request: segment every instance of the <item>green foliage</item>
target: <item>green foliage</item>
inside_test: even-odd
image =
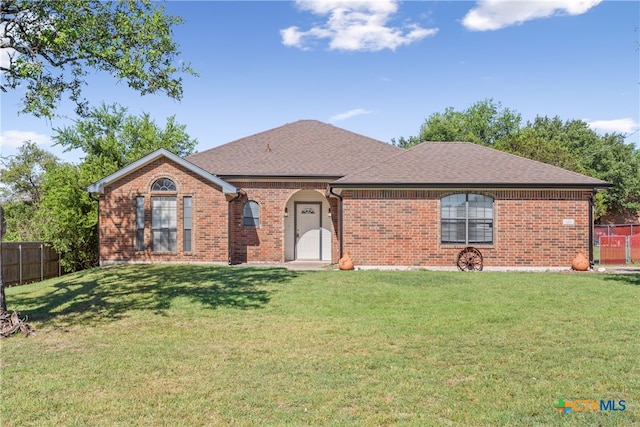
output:
[[[49,170],[46,174],[44,189],[46,195],[43,199],[36,215],[36,220],[41,226],[44,241],[50,242],[55,250],[62,254],[62,266],[69,271],[75,271],[91,267],[96,263],[98,254],[98,238],[97,229],[98,219],[97,204],[86,191],[86,187],[92,182],[93,174],[88,172],[86,167],[68,164],[64,164]]]
[[[39,225],[34,218],[37,212],[38,206],[21,201],[15,202],[7,202],[3,204],[6,223],[6,234],[2,240],[9,242],[34,241],[39,241],[43,240]]]
[[[65,93],[75,103],[77,114],[84,115],[87,111],[88,103],[82,96],[82,88],[89,69],[104,71],[127,83],[132,88],[142,94],[164,92],[171,98],[182,99],[182,78],[175,76],[179,73],[195,74],[189,65],[180,63],[178,47],[172,40],[172,27],[182,23],[182,18],[163,14],[165,9],[149,0],[132,1],[68,0],[2,0],[0,5],[5,35],[0,46],[9,56],[9,63],[0,67],[6,80],[0,87],[4,91],[26,85],[22,112],[50,118],[55,115],[56,106]]]
[[[597,200],[597,217],[610,213],[626,213],[640,210],[640,164],[637,149],[631,144],[625,144],[623,134],[611,134],[599,135],[589,127],[587,123],[581,120],[570,120],[563,122],[560,118],[536,117],[533,123],[528,123],[520,134],[534,133],[540,142],[553,146],[552,153],[558,156],[555,161],[547,161],[554,158],[547,152],[540,150],[544,157],[527,157],[553,164],[603,180],[614,185],[610,189],[599,194]],[[563,160],[565,153],[571,156],[569,163],[563,165],[555,163]]]
[[[0,159],[3,167],[0,171],[0,183],[3,189],[3,201],[7,226],[6,241],[36,241],[42,239],[40,225],[35,219],[35,214],[39,208],[39,204],[44,195],[43,184],[45,171],[59,164],[59,160],[52,154],[40,148],[34,143],[30,141],[25,141],[18,151],[17,155]]]
[[[413,146],[418,145],[420,142],[419,138],[414,136],[410,136],[409,139],[405,139],[404,137],[400,137],[398,141],[396,141],[394,137],[391,140],[391,144],[398,147],[403,148],[409,148]]]
[[[578,157],[556,139],[547,139],[539,135],[532,128],[524,128],[516,135],[497,144],[494,148],[517,155],[577,172],[582,173],[586,172],[580,163]]]
[[[88,164],[99,165],[99,171],[107,171],[107,175],[148,154],[159,148],[164,148],[179,156],[184,156],[193,153],[198,140],[191,139],[185,131],[186,126],[177,124],[174,115],[168,118],[164,129],[159,127],[146,112],[140,116],[132,116],[127,114],[127,108],[115,104],[102,106],[91,109],[86,117],[76,121],[75,125],[56,130],[53,140],[68,150],[75,149],[81,149],[86,155],[84,162]],[[96,180],[105,176],[101,175]]]
[[[423,141],[459,141],[472,142],[483,145],[492,146],[510,137],[518,132],[521,121],[520,114],[502,106],[491,99],[487,99],[476,103],[464,111],[459,112],[450,107],[446,109],[444,113],[436,113],[430,116],[421,127],[418,138],[412,142]]]
[[[597,139],[596,143],[581,153],[580,157],[584,167],[594,176],[613,184],[612,188],[603,193],[603,202],[608,211],[619,213],[631,213],[640,211],[640,162],[637,155],[638,150],[631,144],[625,144],[623,136],[619,134],[607,134]]]
[[[0,171],[0,183],[5,186],[9,194],[7,198],[14,201],[24,201],[33,204],[37,204],[41,197],[42,193],[41,189],[44,171],[49,167],[58,163],[58,159],[52,154],[40,148],[33,141],[25,141],[22,146],[18,149],[18,155],[0,159],[3,167]]]

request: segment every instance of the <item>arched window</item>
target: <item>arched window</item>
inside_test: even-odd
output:
[[[249,201],[245,203],[243,210],[243,225],[248,226],[253,226],[258,227],[260,223],[260,208],[257,202],[253,201]]]
[[[176,185],[175,184],[171,179],[166,178],[162,178],[157,180],[152,184],[151,191],[164,191],[173,192],[177,191]]]
[[[455,194],[441,198],[441,242],[444,244],[492,244],[493,240],[494,202],[492,198],[477,194],[465,193],[467,194]]]
[[[176,196],[152,196],[151,200],[152,204],[152,248],[154,252],[177,252],[177,201]],[[167,178],[161,178],[154,182],[151,188],[152,192],[177,192],[175,183],[171,180]]]

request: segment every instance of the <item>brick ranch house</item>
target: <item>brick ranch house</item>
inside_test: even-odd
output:
[[[377,266],[455,266],[458,253],[469,245],[481,251],[485,267],[568,267],[578,251],[590,252],[592,195],[609,184],[603,181],[471,143],[423,143],[407,150],[314,120],[301,120],[182,158],[162,149],[154,152],[88,187],[87,191],[99,195],[100,265],[115,263],[166,262],[280,263],[297,260],[317,260],[335,264],[347,250],[358,267]]]

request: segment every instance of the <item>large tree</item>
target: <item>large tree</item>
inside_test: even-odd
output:
[[[172,27],[183,22],[180,17],[164,14],[164,8],[149,0],[127,0],[111,1],[88,0],[0,0],[0,54],[4,56],[0,69],[6,82],[0,83],[0,88],[3,92],[26,84],[22,111],[40,117],[53,117],[58,103],[65,93],[75,103],[77,114],[84,115],[88,110],[88,102],[81,95],[88,69],[106,71],[142,94],[162,92],[175,99],[182,98],[182,80],[179,73],[194,74],[193,70],[179,58],[178,46],[172,41]]]
[[[190,138],[186,131],[186,126],[176,123],[175,116],[169,116],[163,129],[146,113],[136,116],[129,115],[126,108],[116,104],[110,105],[103,105],[92,108],[85,117],[75,121],[74,125],[55,129],[56,134],[52,137],[56,145],[63,146],[66,150],[79,149],[85,153],[84,163],[98,166],[98,173],[111,173],[142,157],[159,148],[164,148],[179,156],[185,156],[193,153],[198,140]]]
[[[5,157],[0,157],[0,163],[4,167],[0,171],[0,183],[5,186],[8,193],[8,199],[15,201],[25,201],[32,204],[37,204],[41,197],[42,173],[50,166],[59,162],[56,156],[39,147],[36,143],[28,140],[23,143],[15,156]]]
[[[516,134],[519,130],[521,123],[521,115],[507,108],[503,108],[501,104],[491,99],[487,99],[474,104],[464,111],[457,111],[450,107],[446,109],[444,113],[436,113],[428,117],[420,129],[418,137],[412,142],[433,141],[466,141],[488,146],[492,146]]]
[[[537,117],[534,123],[529,123],[516,134],[509,138],[499,142],[494,148],[524,157],[567,169],[580,173],[587,173],[587,171],[581,163],[577,153],[571,150],[570,146],[562,137],[563,133],[551,133],[539,126],[541,119]]]
[[[30,141],[25,141],[15,156],[0,158],[0,163],[3,167],[0,171],[0,184],[2,188],[2,194],[1,198],[4,205],[8,232],[5,237],[5,241],[33,241],[42,239],[39,225],[34,218],[44,193],[43,186],[45,171],[59,164],[59,160],[52,154],[41,148],[36,144]]]
[[[521,130],[521,135],[535,134],[538,142],[549,149],[541,150],[539,155],[532,156],[515,151],[515,154],[522,154],[526,157],[553,164],[598,178],[614,185],[605,192],[599,193],[596,217],[608,214],[631,214],[640,210],[640,163],[638,159],[638,150],[631,144],[625,144],[624,135],[617,133],[600,135],[590,128],[588,124],[581,120],[562,120],[558,117],[551,118],[538,116]],[[506,148],[513,148],[508,143]]]
[[[66,271],[75,271],[91,267],[97,261],[98,236],[97,231],[98,215],[96,203],[86,191],[86,187],[92,182],[92,168],[82,165],[63,164],[47,172],[44,187],[45,195],[35,217],[41,228],[44,240],[51,243],[54,249],[61,254],[61,264]]]

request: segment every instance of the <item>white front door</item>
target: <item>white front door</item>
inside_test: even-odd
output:
[[[306,203],[296,202],[296,216],[295,220],[296,230],[295,258],[303,260],[320,260],[322,251],[321,226],[321,203]]]

